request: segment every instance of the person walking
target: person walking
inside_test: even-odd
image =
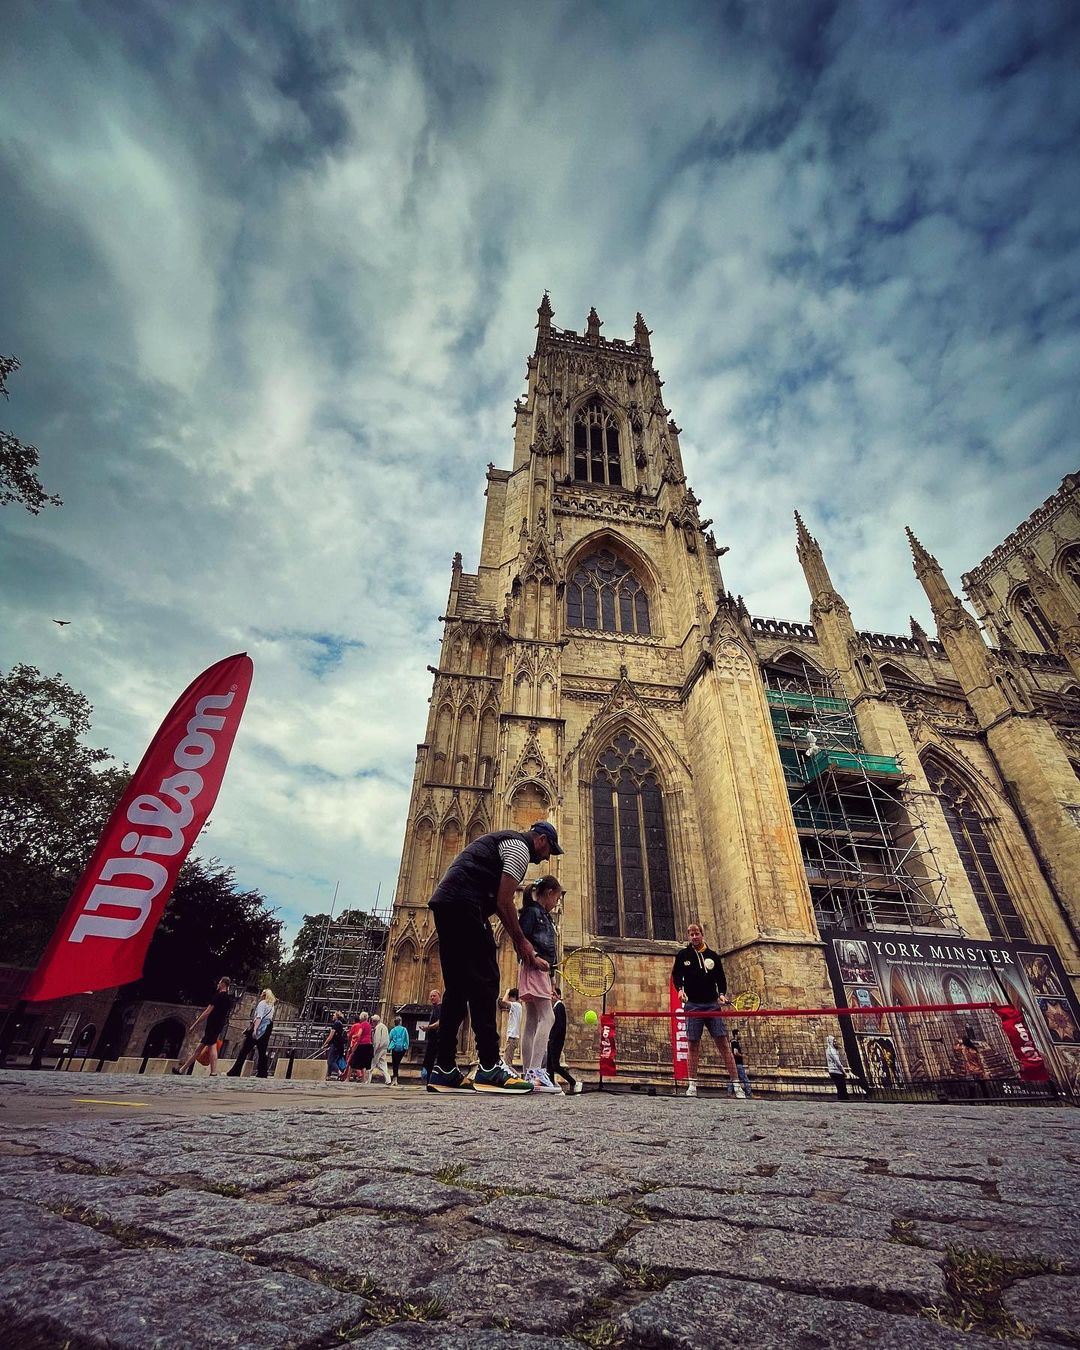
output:
[[[400,1016],[395,1016],[394,1025],[390,1030],[388,1043],[390,1052],[392,1070],[391,1075],[393,1085],[398,1085],[400,1065],[409,1048],[410,1043],[408,1030],[403,1024]]]
[[[357,1021],[349,1028],[349,1046],[346,1070],[342,1076],[342,1081],[349,1082],[353,1080],[353,1076],[357,1074],[362,1085],[367,1085],[370,1081],[373,1056],[373,1030],[369,1015],[365,1010],[358,1014]]]
[[[503,1059],[508,1066],[515,1068],[515,1061],[519,1056],[522,1016],[523,1010],[520,998],[519,990],[516,986],[509,989],[500,1004],[507,1012],[506,1038]]]
[[[565,1043],[567,1022],[565,1005],[563,1001],[561,987],[555,983],[553,987],[554,997],[553,1006],[553,1024],[548,1040],[546,1066],[546,1072],[553,1083],[557,1076],[568,1085],[567,1094],[573,1095],[582,1093],[582,1083],[574,1078],[570,1071],[562,1062],[562,1055]]]
[[[433,988],[430,992],[430,1009],[427,1022],[419,1024],[419,1029],[425,1032],[425,1051],[421,1074],[422,1080],[427,1081],[434,1066],[438,1048],[438,1032],[441,1009],[441,995],[439,990]]]
[[[688,944],[677,953],[672,968],[671,978],[687,1013],[703,1013],[718,1012],[728,1001],[726,995],[726,981],[719,954],[705,945],[703,927],[694,921],[687,928]],[[686,1096],[697,1097],[697,1075],[701,1038],[705,1028],[710,1032],[727,1069],[733,1094],[738,1098],[745,1098],[744,1088],[737,1080],[737,1067],[731,1050],[726,1020],[719,1016],[688,1016],[686,1020],[688,1045],[689,1075]]]
[[[525,888],[519,919],[521,930],[547,964],[547,970],[541,970],[524,961],[520,962],[519,993],[525,1008],[522,1042],[522,1062],[525,1076],[537,1092],[560,1093],[543,1067],[549,1039],[554,1020],[551,970],[555,968],[557,956],[557,936],[552,914],[560,902],[564,893],[556,876],[546,876]]]
[[[513,900],[530,863],[539,864],[562,852],[554,824],[539,820],[528,831],[504,830],[481,836],[465,848],[447,868],[429,902],[438,935],[445,990],[440,1019],[437,1059],[426,1084],[430,1092],[478,1091],[511,1094],[532,1092],[533,1084],[515,1075],[501,1060],[497,1018],[499,971],[495,940],[489,920],[497,912],[524,967],[546,973],[548,964],[522,932]],[[457,1065],[457,1034],[467,1011],[470,1017],[480,1064],[471,1079]]]
[[[373,1031],[373,1055],[371,1073],[372,1081],[376,1072],[381,1072],[386,1085],[391,1085],[391,1076],[387,1062],[389,1046],[389,1031],[379,1014],[374,1014],[371,1019]]]
[[[262,989],[245,1036],[244,1042],[240,1052],[226,1076],[240,1077],[245,1063],[250,1053],[255,1052],[257,1056],[256,1075],[261,1078],[268,1077],[269,1041],[273,1028],[275,997],[270,989]]]
[[[837,1095],[840,1099],[846,1099],[848,1095],[846,1071],[840,1053],[835,1035],[829,1035],[826,1044],[826,1065],[827,1071],[835,1086]]]
[[[327,1035],[318,1053],[325,1056],[327,1065],[326,1080],[339,1078],[345,1067],[345,1058],[346,1040],[344,1015],[340,1012],[332,1012],[331,1017],[331,1025]]]
[[[738,1032],[733,1032],[730,1038],[731,1052],[735,1063],[739,1081],[743,1088],[747,1098],[753,1097],[752,1085],[745,1062],[740,1039]]]
[[[210,1076],[217,1076],[218,1043],[227,1027],[234,1001],[230,994],[230,980],[224,977],[218,981],[216,991],[210,1003],[202,1011],[191,1026],[188,1032],[194,1032],[199,1023],[205,1020],[206,1024],[200,1044],[183,1064],[172,1069],[173,1074],[185,1074],[193,1065],[204,1046],[208,1052],[206,1060]]]

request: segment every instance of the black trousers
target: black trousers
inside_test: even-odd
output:
[[[399,1074],[400,1065],[406,1052],[403,1050],[395,1050],[391,1052],[392,1080],[397,1081]]]
[[[842,1073],[830,1072],[830,1076],[836,1088],[837,1094],[840,1098],[846,1098],[848,1095],[846,1075]]]
[[[255,1048],[257,1055],[257,1066],[256,1073],[259,1078],[266,1078],[268,1074],[269,1054],[269,1046],[273,1028],[272,1022],[261,1035],[255,1039]]]
[[[253,1033],[250,1027],[245,1032],[244,1039],[240,1050],[232,1066],[225,1076],[240,1076],[245,1063],[256,1044]]]
[[[573,1087],[576,1081],[567,1067],[562,1064],[561,1059],[565,1041],[565,1034],[559,1037],[553,1036],[549,1038],[547,1053],[547,1071],[552,1080],[557,1076]]]
[[[495,1020],[500,983],[495,940],[489,923],[477,907],[469,903],[444,903],[432,907],[439,944],[444,986],[439,1025],[437,1063],[440,1068],[448,1069],[456,1063],[458,1033],[467,1011],[470,1017],[481,1067],[489,1068],[500,1059],[500,1042]]]

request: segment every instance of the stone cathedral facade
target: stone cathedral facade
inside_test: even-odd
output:
[[[455,554],[427,725],[418,749],[382,992],[386,1011],[420,1001],[441,982],[436,937],[426,903],[439,875],[464,844],[486,831],[553,819],[565,849],[557,870],[567,893],[560,924],[563,947],[603,946],[617,964],[613,1001],[621,1008],[666,1008],[670,960],[694,918],[724,956],[730,988],[758,992],[767,1006],[822,1007],[838,995],[825,958],[831,933],[939,934],[1052,948],[1070,976],[1080,971],[1080,478],[1074,477],[964,580],[984,628],[962,606],[931,554],[910,535],[915,571],[931,604],[938,632],[891,636],[859,630],[806,523],[797,517],[793,540],[810,592],[809,622],[754,618],[721,572],[722,549],[684,473],[678,435],[640,314],[631,339],[605,339],[594,309],[582,333],[556,327],[544,295],[525,396],[516,401],[512,466],[487,468],[486,510],[477,571],[469,574]],[[501,938],[505,986],[517,979],[513,951]]]

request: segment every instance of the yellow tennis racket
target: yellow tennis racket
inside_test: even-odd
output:
[[[761,1002],[760,997],[756,992],[747,990],[739,993],[729,1000],[730,1005],[736,1012],[750,1012],[757,1011],[760,1007]]]

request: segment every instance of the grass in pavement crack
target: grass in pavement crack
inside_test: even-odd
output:
[[[980,1249],[951,1247],[946,1250],[944,1274],[949,1301],[944,1305],[933,1305],[920,1309],[922,1315],[941,1324],[965,1331],[976,1331],[995,1338],[1032,1339],[1033,1331],[1014,1317],[1003,1304],[1003,1293],[1015,1279],[1036,1275],[1062,1272],[1063,1264],[1040,1257],[1012,1258]]]

